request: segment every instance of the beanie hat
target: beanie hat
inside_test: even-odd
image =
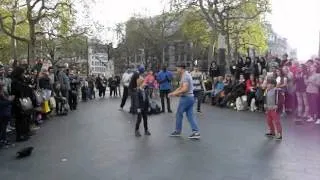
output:
[[[142,65],[141,64],[138,68],[139,73],[141,73],[141,74],[145,72],[145,67]]]

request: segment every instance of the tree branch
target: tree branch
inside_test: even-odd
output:
[[[29,42],[29,40],[25,38],[14,35],[14,34],[7,30],[7,26],[6,28],[4,24],[4,19],[9,18],[7,17],[11,17],[13,16],[9,16],[1,17],[1,14],[0,16],[0,29],[7,35],[17,40],[25,42]]]

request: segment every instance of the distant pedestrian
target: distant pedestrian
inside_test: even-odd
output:
[[[193,111],[193,106],[195,101],[193,92],[194,86],[193,88],[193,83],[191,75],[185,70],[185,65],[179,65],[181,66],[177,66],[177,71],[181,78],[180,85],[180,87],[173,92],[168,95],[171,96],[176,96],[180,97],[179,103],[176,115],[176,124],[175,131],[170,135],[173,137],[180,136],[181,134],[182,129],[183,113],[186,112],[187,118],[192,129],[192,134],[188,137],[191,139],[199,139],[200,137],[199,129]]]
[[[136,137],[140,137],[141,135],[139,129],[140,124],[143,118],[144,129],[145,131],[145,135],[151,135],[148,128],[148,117],[147,117],[149,106],[149,97],[147,92],[145,89],[145,85],[143,82],[145,81],[141,78],[140,77],[137,81],[137,87],[138,85],[137,94],[138,98],[137,105],[137,112],[138,114],[135,129],[135,133]]]
[[[282,140],[282,128],[280,120],[280,113],[282,108],[280,103],[279,105],[279,100],[280,90],[276,88],[277,84],[276,80],[272,79],[267,84],[266,103],[265,102],[266,115],[267,125],[269,129],[269,132],[265,134],[268,137],[275,137],[276,140]]]

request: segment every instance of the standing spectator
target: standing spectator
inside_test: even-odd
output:
[[[251,73],[252,75],[252,71],[251,66],[252,68],[251,64],[252,62],[250,57],[246,57],[245,66],[244,64],[243,70],[245,79],[248,80],[250,76]]]
[[[48,70],[50,82],[50,89],[53,90],[55,81],[54,69],[51,67],[49,67]]]
[[[121,100],[120,110],[123,110],[123,106],[124,107],[129,94],[129,86],[131,78],[133,74],[131,71],[132,70],[127,69],[123,75],[122,78],[123,88],[124,88],[123,91],[122,102]]]
[[[24,74],[25,70],[24,69],[20,67],[16,67],[12,73],[12,79],[11,92],[14,97],[15,97],[13,103],[12,110],[15,117],[16,123],[15,121],[16,127],[16,141],[25,141],[29,139],[29,135],[30,131],[29,123],[31,120],[31,114],[22,110],[19,99],[21,98],[28,97],[32,97],[33,95],[32,89],[25,83]]]
[[[120,76],[116,75],[115,77],[116,83],[116,96],[118,96],[118,92],[120,97],[121,97],[121,91],[120,87],[121,83],[121,79]]]
[[[100,99],[101,97],[105,97],[106,86],[105,88],[103,81],[103,80],[100,76],[99,74],[96,80],[96,86],[98,90]]]
[[[12,112],[11,114],[12,106],[12,102],[14,98],[13,96],[10,96],[11,88],[11,81],[10,79],[5,77],[5,70],[3,65],[1,63],[0,66],[0,149],[2,145],[3,146],[7,146],[11,144],[7,139],[7,132],[6,132],[8,124],[11,120]]]
[[[188,137],[191,139],[199,139],[200,137],[199,129],[194,115],[193,112],[193,106],[195,101],[193,93],[193,89],[194,89],[191,75],[185,70],[185,65],[179,65],[181,66],[177,66],[177,70],[180,77],[181,77],[180,86],[180,87],[173,92],[168,95],[171,96],[176,96],[180,97],[179,103],[176,115],[176,125],[175,130],[171,135],[172,137],[181,136],[182,127],[183,115],[186,111],[187,118],[191,127],[192,131],[192,134]]]
[[[248,107],[251,107],[251,111],[255,111],[257,106],[257,104],[253,104],[252,105],[252,100],[255,103],[256,101],[256,95],[257,85],[256,81],[255,76],[254,74],[251,74],[249,79],[246,82],[246,89],[247,99]]]
[[[243,70],[245,65],[242,57],[239,57],[239,58],[236,64],[236,70],[235,74],[236,80],[239,80],[240,76],[240,74],[242,74],[245,72]]]
[[[281,91],[279,95],[279,101],[278,105],[281,106],[283,106],[278,110],[281,110],[282,111],[278,113],[283,113],[280,115],[285,116],[286,114],[285,103],[286,99],[285,99],[287,91],[288,81],[287,77],[284,75],[282,69],[276,69],[275,74],[277,85],[277,89],[278,87]]]
[[[171,91],[172,90],[172,86],[171,82],[173,78],[173,76],[171,72],[166,69],[166,67],[163,67],[162,71],[159,72],[157,78],[157,80],[160,86],[160,92],[161,104],[163,114],[165,111],[165,105],[164,98],[168,99],[167,100],[167,109],[169,113],[173,113],[172,112],[170,104],[170,98],[168,95]]]
[[[232,76],[235,76],[236,74],[237,67],[236,66],[236,62],[234,61],[232,61],[229,68],[230,71]]]
[[[298,68],[295,77],[295,82],[297,102],[297,117],[300,118],[306,118],[308,117],[309,109],[309,105],[307,99],[306,89],[306,85],[305,81],[307,78],[307,72],[302,69],[304,69],[302,65],[301,67]]]
[[[110,93],[110,97],[114,96],[115,97],[116,97],[117,91],[117,81],[114,76],[113,76],[109,78],[109,83]]]
[[[308,98],[309,108],[309,119],[306,121],[311,122],[315,121],[318,115],[318,105],[319,105],[318,101],[320,82],[320,77],[318,73],[316,73],[317,68],[313,65],[311,65],[309,69],[309,73],[310,75],[305,81],[307,86],[306,90]],[[319,118],[316,122],[316,124],[320,124],[320,120]]]
[[[50,96],[51,98],[52,89],[50,83],[49,73],[47,69],[42,69],[42,73],[40,74],[39,81],[39,88],[41,89],[44,96],[44,101],[49,101]],[[43,119],[47,119],[47,113],[50,113],[48,112],[43,111],[42,114]],[[41,121],[38,122],[41,123]],[[45,103],[47,102],[42,102]]]
[[[214,61],[213,61],[210,66],[209,71],[210,77],[213,79],[221,75],[220,69],[219,68],[216,62]]]
[[[201,113],[201,105],[203,97],[204,92],[203,81],[203,77],[201,72],[199,72],[197,67],[195,67],[193,71],[192,70],[191,74],[193,81],[194,92],[193,90],[194,95],[197,100],[197,112]]]
[[[67,71],[66,66],[61,66],[63,67],[60,67],[57,78],[58,82],[60,85],[62,96],[68,99],[69,97],[69,91],[71,90],[70,86],[70,82],[69,78],[66,73],[67,73]]]
[[[148,91],[148,94],[151,99],[153,96],[153,92],[155,87],[156,81],[154,74],[152,70],[150,70],[144,80],[144,84],[145,84]]]
[[[284,54],[283,57],[283,59],[280,64],[280,68],[285,67],[283,66],[288,66],[290,62],[288,59],[288,54]]]
[[[277,83],[275,80],[270,80],[267,85],[266,103],[265,107],[266,109],[266,116],[268,128],[269,128],[269,132],[265,134],[267,135],[265,136],[271,137],[275,137],[277,141],[278,140],[282,140],[282,128],[280,120],[280,115],[278,109],[279,109],[278,98],[279,97],[278,95],[279,93],[276,87]]]
[[[89,94],[88,96],[91,101],[94,97],[95,99],[95,82],[93,74],[91,77],[88,77],[88,94]]]
[[[285,94],[285,103],[286,111],[291,112],[293,112],[294,111],[296,106],[295,103],[295,91],[294,79],[294,75],[293,73],[289,71],[289,67],[288,66],[284,66],[282,70],[284,75],[287,79],[287,90]]]
[[[75,110],[77,109],[78,99],[78,91],[80,84],[80,82],[78,76],[74,74],[74,71],[71,71],[69,75],[70,81],[70,91],[69,100],[70,110]]]

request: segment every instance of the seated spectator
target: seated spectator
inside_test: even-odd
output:
[[[207,80],[203,81],[204,92],[203,103],[204,103],[207,96],[211,96],[212,92],[212,87],[213,89],[212,84],[213,84],[211,80],[209,79],[205,79]]]
[[[214,105],[218,103],[216,102],[220,100],[219,99],[223,96],[224,96],[223,91],[224,87],[224,83],[223,82],[224,78],[221,76],[219,76],[217,81],[214,85],[212,93],[212,105]]]
[[[241,74],[239,77],[240,79],[236,82],[233,84],[231,92],[229,93],[225,96],[220,104],[222,106],[228,106],[228,105],[232,106],[238,97],[245,95],[245,82],[244,75]]]

